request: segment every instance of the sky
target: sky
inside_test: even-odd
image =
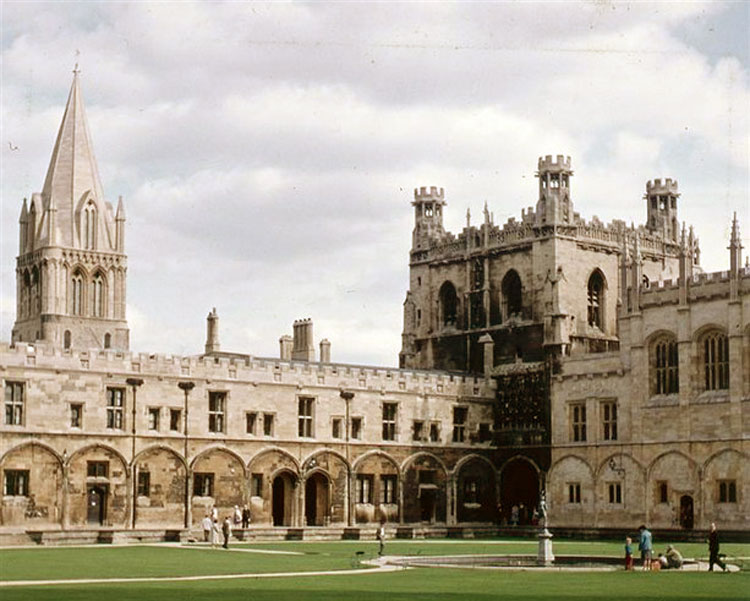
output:
[[[679,219],[696,226],[705,271],[728,270],[727,246],[733,211],[737,213],[744,246],[750,251],[749,116],[750,2],[414,2],[408,3],[0,2],[2,64],[0,70],[0,340],[8,341],[15,316],[14,263],[18,248],[18,219],[23,198],[41,190],[77,60],[90,129],[106,199],[114,205],[122,195],[127,215],[128,309],[132,351],[188,355],[203,352],[208,311],[218,308],[221,350],[277,357],[279,336],[291,333],[294,319],[313,318],[315,343],[324,337],[331,341],[333,362],[397,366],[413,221],[413,188],[433,185],[446,188],[445,228],[458,234],[469,208],[478,223],[486,201],[498,225],[536,203],[536,166],[539,155],[566,154],[573,160],[572,201],[583,218],[644,223],[646,180],[670,177],[680,182]]]

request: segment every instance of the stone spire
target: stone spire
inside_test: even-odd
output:
[[[736,211],[733,216],[730,243],[728,248],[730,251],[730,277],[736,277],[742,265],[741,258],[742,247],[737,218]]]
[[[53,202],[59,211],[58,222],[62,239],[57,242],[64,246],[78,246],[73,243],[76,238],[74,231],[75,213],[82,198],[88,192],[97,206],[97,210],[103,213],[104,205],[104,197],[85,113],[79,80],[79,71],[76,67],[64,114],[58,133],[42,191],[42,196],[46,202]]]

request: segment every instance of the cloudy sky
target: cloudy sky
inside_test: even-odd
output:
[[[334,361],[397,366],[412,222],[411,200],[414,186],[442,185],[447,191],[446,228],[458,232],[469,207],[478,220],[485,200],[500,224],[536,202],[535,167],[540,154],[570,154],[574,163],[573,202],[583,217],[644,222],[646,179],[676,177],[681,191],[679,217],[696,226],[707,272],[727,269],[727,241],[732,211],[738,212],[745,246],[750,248],[748,85],[750,2],[599,2],[474,3],[47,3],[0,2],[2,26],[1,119],[0,340],[9,340],[15,313],[14,264],[22,199],[41,189],[79,50],[83,92],[105,194],[110,203],[123,195],[128,216],[127,249],[129,257],[128,312],[133,350],[185,354],[201,353],[205,338],[205,317],[213,305],[219,310],[221,349],[275,357],[280,334],[290,333],[294,318],[313,317],[316,340],[330,338]]]

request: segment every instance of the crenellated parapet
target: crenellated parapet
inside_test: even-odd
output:
[[[559,154],[555,156],[551,155],[547,155],[538,159],[538,172],[556,172],[571,171],[571,166],[572,164],[570,156],[566,156]]]

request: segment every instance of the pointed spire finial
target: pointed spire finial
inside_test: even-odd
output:
[[[75,54],[76,60],[75,65],[73,70],[74,76],[77,76],[80,72],[79,64],[80,50],[76,48]]]
[[[467,207],[466,218],[466,224],[467,228],[470,227],[470,223],[471,215],[470,208]]]

